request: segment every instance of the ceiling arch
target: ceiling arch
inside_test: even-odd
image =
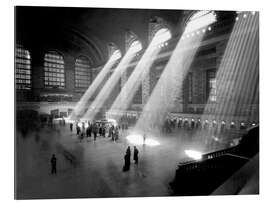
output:
[[[31,47],[31,50],[36,50],[54,48],[61,49],[73,56],[81,54],[85,54],[92,59],[96,66],[104,64],[109,57],[108,48],[108,44],[113,41],[123,54],[126,50],[126,42],[125,37],[127,29],[136,33],[136,38],[140,39],[143,47],[147,47],[149,34],[149,20],[154,16],[159,16],[171,24],[175,25],[183,11],[175,10],[161,10],[139,9],[124,9],[102,8],[75,8],[53,7],[16,7],[16,41],[22,41],[25,47]]]

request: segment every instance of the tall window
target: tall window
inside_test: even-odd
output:
[[[208,70],[207,73],[207,90],[208,100],[211,102],[215,102],[217,100],[216,85],[216,71],[214,70]]]
[[[27,90],[31,89],[31,60],[29,51],[25,49],[21,46],[17,46],[16,49],[16,89]]]
[[[75,66],[75,87],[78,88],[88,88],[91,82],[91,77],[90,64],[89,60],[85,57],[84,56],[80,56],[80,57],[76,59]]]
[[[135,95],[134,96],[133,100],[133,104],[142,104],[142,84],[140,84],[138,90],[137,90]]]
[[[202,28],[205,28],[201,31],[204,32],[205,32],[206,27],[210,25],[215,22],[216,22],[216,13],[213,11],[208,11],[204,10],[206,11],[198,11],[191,16],[188,21],[185,28],[185,33],[191,33]],[[211,29],[211,27],[208,27],[209,32]]]
[[[64,67],[64,63],[63,56],[58,53],[54,51],[51,51],[45,54],[44,63],[44,84],[46,88],[64,88],[65,86],[65,80]]]
[[[188,76],[188,103],[192,103],[193,95],[193,90],[192,92],[193,86],[193,77],[192,73],[189,73]]]

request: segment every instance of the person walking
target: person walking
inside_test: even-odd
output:
[[[89,137],[91,138],[92,133],[93,129],[93,127],[92,123],[89,122],[88,126],[89,124]]]
[[[134,147],[133,159],[136,165],[137,163],[138,165],[138,154],[139,152],[137,148],[136,147],[135,145]]]
[[[99,136],[102,136],[102,125],[100,123],[99,126],[98,130]]]
[[[112,137],[113,126],[109,126],[109,133],[108,137]]]
[[[116,127],[112,126],[112,141],[115,141],[115,128]]]
[[[81,131],[78,123],[76,123],[76,133],[78,137],[80,133],[80,131]]]
[[[116,126],[115,131],[115,141],[118,140],[119,134],[119,130],[118,126]]]
[[[129,155],[127,151],[124,157],[124,161],[123,172],[131,170],[130,169],[130,153]]]
[[[84,136],[86,131],[85,128],[85,124],[86,123],[82,122],[82,129],[81,132],[83,138]]]
[[[90,125],[88,123],[88,127],[86,129],[86,136],[87,138],[90,137]]]
[[[105,137],[106,133],[106,129],[104,124],[102,127],[102,136]]]
[[[51,174],[56,174],[57,173],[56,166],[57,158],[56,160],[55,154],[53,154],[51,160]]]
[[[94,124],[93,131],[94,137],[94,141],[96,141],[97,134],[98,128],[96,125],[97,124]]]
[[[73,123],[71,121],[70,126],[70,130],[72,133],[73,129]]]
[[[130,158],[131,154],[131,150],[129,145],[126,151],[126,153]]]

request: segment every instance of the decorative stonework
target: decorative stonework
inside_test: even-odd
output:
[[[168,30],[172,30],[171,28],[172,26],[167,22],[163,19],[160,17],[156,16],[152,18],[151,17],[149,24],[149,32],[148,37],[149,43],[150,43],[157,31],[163,28],[167,28]]]
[[[144,106],[147,102],[149,98],[150,94],[150,77],[149,72],[148,72],[142,82],[142,103]]]
[[[115,43],[112,42],[108,44],[108,54],[109,58],[108,56],[109,59],[115,51],[118,50],[119,50],[119,49]]]
[[[163,19],[157,16],[156,16],[152,18],[151,19],[149,23],[149,32],[148,36],[149,44],[158,30],[165,28],[169,30],[171,30],[171,25]],[[146,76],[142,81],[142,103],[145,104],[148,100],[150,95],[152,83],[154,82],[151,82],[151,78],[154,78],[149,75],[153,74],[151,73],[152,68],[150,68],[150,69],[146,75]]]
[[[134,32],[130,30],[126,30],[125,35],[125,50],[127,51],[133,42],[139,40],[137,36]]]
[[[125,48],[126,52],[134,41],[138,40],[138,38],[136,34],[130,30],[126,30],[125,35]],[[125,71],[121,73],[121,87],[123,87],[128,78],[127,75],[127,71]]]

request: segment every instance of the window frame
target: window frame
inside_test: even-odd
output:
[[[32,70],[31,68],[32,60],[30,51],[22,46],[23,45],[17,44],[15,50],[15,83],[16,85],[15,86],[16,90],[26,91],[30,91],[32,88]]]
[[[49,50],[44,54],[43,71],[43,84],[45,88],[50,89],[65,89],[66,85],[65,72],[65,66],[64,55],[59,52],[55,50]]]
[[[75,60],[74,67],[74,85],[76,89],[87,89],[91,83],[92,76],[91,69],[91,63],[89,58],[83,55],[79,55]],[[78,67],[77,64],[78,64],[77,60],[81,60]],[[87,62],[89,64],[86,64],[86,60]],[[81,71],[78,71],[79,70]]]
[[[216,74],[217,72],[215,68],[210,69],[206,70],[206,94],[208,102],[212,103],[216,103],[217,101],[217,85]],[[211,83],[212,78],[214,80],[213,82],[215,83],[215,87],[213,88],[210,87],[214,85],[211,85],[212,81]],[[215,89],[215,94],[213,94],[213,89]],[[212,73],[215,76],[211,76]],[[210,98],[215,98],[213,99]]]

